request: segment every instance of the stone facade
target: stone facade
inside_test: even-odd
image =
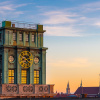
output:
[[[40,95],[40,96],[44,95],[48,95],[48,96],[53,94],[53,88],[51,88],[55,85],[34,85],[30,84],[28,85],[24,84],[26,85],[22,84],[4,84],[0,85],[0,91],[1,93],[0,94],[5,95],[9,95],[13,96],[14,95],[19,96],[24,95],[29,96],[29,95],[33,96],[37,96]]]

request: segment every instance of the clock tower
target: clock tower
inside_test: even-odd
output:
[[[31,94],[31,96],[35,96],[38,94],[46,95],[51,96],[52,93],[53,95],[53,86],[55,85],[46,85],[46,50],[49,48],[44,47],[43,44],[43,35],[45,31],[44,29],[43,31],[43,25],[35,24],[31,24],[15,22],[7,21],[3,21],[0,30],[0,82],[2,89],[0,90],[1,94],[14,94],[18,95],[25,94],[26,96],[29,94]]]

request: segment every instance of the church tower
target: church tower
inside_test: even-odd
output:
[[[69,81],[68,82],[66,90],[66,93],[69,94],[70,94],[70,92]]]

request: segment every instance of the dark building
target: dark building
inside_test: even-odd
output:
[[[76,95],[87,94],[87,97],[96,97],[98,95],[99,91],[99,87],[78,87],[78,88],[75,92],[74,94]]]

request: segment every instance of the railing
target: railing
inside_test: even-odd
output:
[[[39,25],[34,23],[28,22],[23,22],[19,21],[21,22],[17,21],[11,21],[11,28],[14,24],[14,27],[21,28],[33,29],[37,29],[37,25]],[[2,22],[0,22],[0,27],[2,27]]]
[[[14,23],[15,25],[15,27],[22,28],[33,29],[37,29],[37,24],[28,23],[22,22],[18,22],[14,21],[16,22],[12,21],[11,20],[11,25],[12,27]]]

